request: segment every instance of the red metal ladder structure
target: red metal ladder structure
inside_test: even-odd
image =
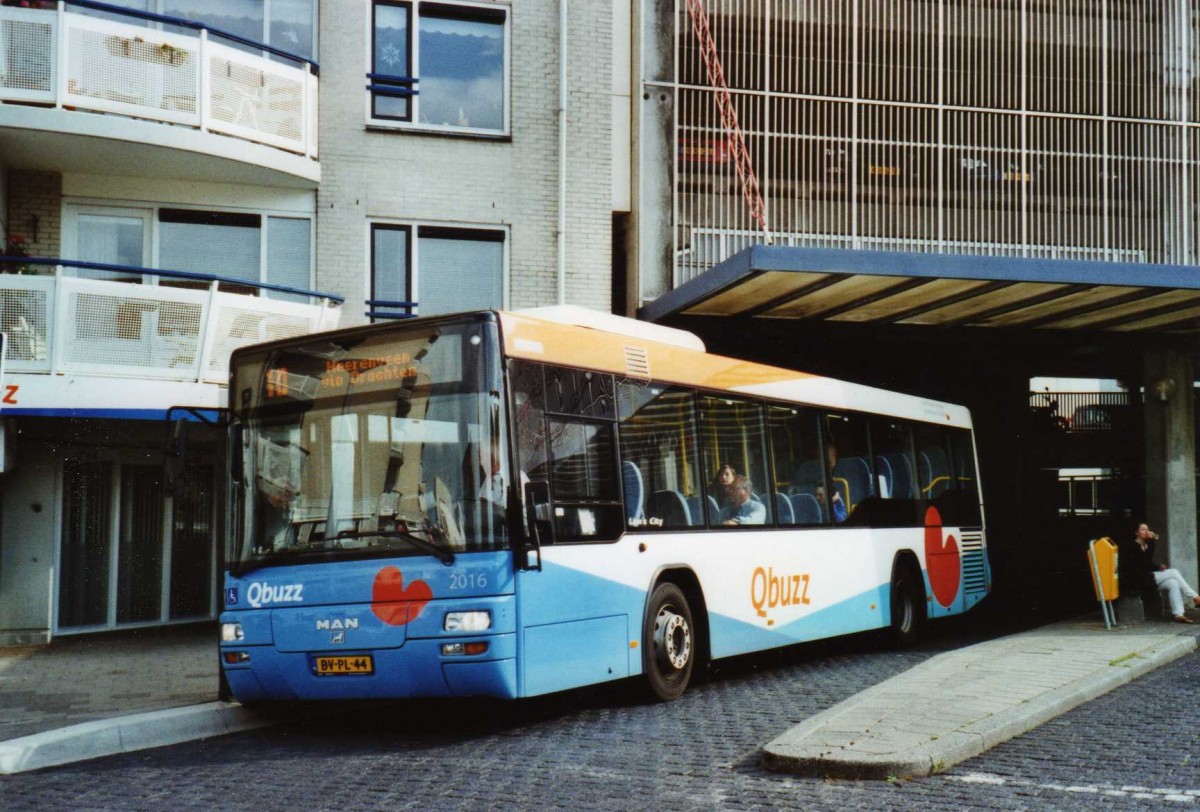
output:
[[[687,8],[706,69],[709,82],[715,93],[715,99],[723,126],[728,136],[737,171],[741,182],[744,199],[749,209],[750,218],[761,226],[767,245],[772,243],[772,236],[766,220],[765,204],[725,78],[723,68],[709,24],[708,17],[701,0],[687,0]]]

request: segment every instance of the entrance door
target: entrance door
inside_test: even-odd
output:
[[[82,628],[108,625],[111,605],[109,588],[112,578],[112,464],[108,462],[82,461],[69,461],[64,464],[63,479],[63,521],[58,590],[59,607],[57,624],[59,628]]]
[[[85,631],[212,617],[215,611],[214,580],[217,535],[215,531],[214,470],[211,464],[188,466],[173,497],[166,489],[161,466],[111,461],[67,461],[63,469],[63,499],[57,632]]]

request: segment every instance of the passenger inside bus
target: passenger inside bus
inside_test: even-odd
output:
[[[722,510],[720,516],[720,523],[724,525],[758,525],[765,524],[767,515],[766,507],[760,502],[751,499],[752,491],[752,484],[746,476],[736,476],[730,488],[730,501]]]

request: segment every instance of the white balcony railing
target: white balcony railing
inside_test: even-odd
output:
[[[11,373],[101,375],[222,384],[227,383],[229,355],[238,347],[273,339],[296,336],[337,327],[340,311],[328,298],[312,304],[220,291],[216,280],[196,288],[149,285],[65,276],[60,268],[57,276],[0,275],[0,329],[9,335],[5,369]]]
[[[128,23],[81,14],[62,1],[56,7],[42,10],[0,6],[0,100],[54,105],[59,108],[121,115],[228,135],[317,159],[317,78],[311,64],[297,58],[295,64],[273,60],[215,41],[217,35],[204,28],[177,34],[137,24],[139,18],[131,16]]]

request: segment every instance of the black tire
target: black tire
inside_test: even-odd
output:
[[[891,623],[890,636],[893,646],[900,648],[911,647],[919,640],[926,617],[926,608],[923,579],[908,565],[898,566],[894,574],[890,591],[891,613]]]
[[[689,683],[696,658],[697,640],[691,613],[684,593],[674,583],[661,583],[652,593],[644,620],[642,640],[644,672],[649,690],[659,700],[670,701],[678,698],[684,693]]]

